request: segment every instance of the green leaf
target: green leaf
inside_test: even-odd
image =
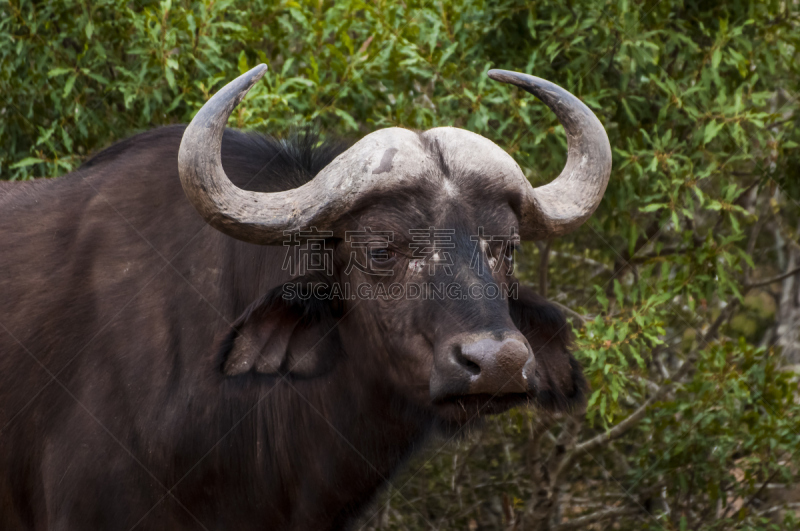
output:
[[[73,69],[69,68],[58,67],[52,69],[48,71],[48,77],[55,77],[68,73],[73,72]]]
[[[238,68],[240,74],[244,74],[249,70],[247,58],[246,54],[244,50],[242,50],[239,55],[237,64]]]
[[[77,74],[73,74],[73,75],[69,77],[65,85],[63,92],[62,97],[66,98],[71,92],[75,83],[77,79]]]
[[[346,124],[352,129],[357,131],[359,128],[357,123],[350,114],[342,109],[336,108],[333,112],[338,116],[343,119]]]
[[[455,51],[458,47],[458,42],[455,42],[446,48],[438,62],[438,66],[440,70],[445,63]]]
[[[169,68],[165,68],[164,71],[164,75],[170,88],[174,89],[176,88],[176,84],[173,70]]]
[[[624,305],[625,297],[622,287],[621,283],[615,279],[613,285],[615,295],[617,302],[620,306]]]
[[[640,212],[652,212],[660,210],[668,207],[668,204],[662,203],[651,203],[639,208]]]
[[[712,55],[712,69],[717,70],[719,66],[722,57],[721,50],[722,49],[718,48],[716,49],[715,49]]]
[[[707,144],[713,140],[724,126],[724,122],[711,121],[706,125],[704,134],[704,138],[703,143]]]
[[[41,158],[33,157],[27,157],[15,163],[10,166],[11,169],[15,169],[25,167],[44,162]]]

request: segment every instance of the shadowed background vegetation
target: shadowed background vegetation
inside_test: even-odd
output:
[[[549,79],[576,94],[594,110],[608,131],[615,163],[606,197],[594,217],[575,234],[552,241],[526,244],[519,259],[520,278],[563,306],[575,331],[577,353],[592,387],[587,414],[555,417],[523,409],[487,420],[482,429],[435,440],[396,477],[363,520],[363,529],[419,530],[718,529],[794,529],[798,526],[800,426],[797,374],[800,367],[800,116],[800,7],[795,1],[719,2],[588,0],[525,2],[517,0],[231,1],[54,0],[46,2],[0,0],[0,179],[13,180],[61,176],[114,141],[163,124],[188,122],[213,92],[260,61],[271,68],[230,119],[230,126],[282,135],[312,123],[327,134],[356,138],[382,127],[460,126],[488,137],[512,154],[535,186],[552,180],[566,160],[566,139],[552,112],[528,94],[486,78],[488,68],[514,69]]]

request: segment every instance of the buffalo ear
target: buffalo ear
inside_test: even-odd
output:
[[[249,372],[271,375],[282,375],[289,374],[299,377],[311,377],[323,374],[331,368],[340,352],[340,342],[336,325],[341,313],[340,301],[331,299],[330,285],[313,278],[301,278],[273,289],[249,307],[235,322],[221,344],[222,372],[229,377]]]
[[[520,286],[516,298],[509,298],[510,312],[513,322],[528,341],[536,358],[537,402],[543,408],[554,411],[573,411],[581,414],[585,409],[588,386],[579,363],[570,352],[572,337],[570,327],[559,308],[547,301],[529,288]]]

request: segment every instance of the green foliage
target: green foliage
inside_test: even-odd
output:
[[[570,439],[570,421],[521,410],[488,420],[484,429],[436,444],[396,479],[364,525],[386,529],[532,529],[542,484],[539,453],[551,459],[625,421],[664,385],[670,388],[619,436],[569,460],[562,485],[551,485],[555,508],[546,523],[557,528],[588,514],[617,529],[796,529],[793,499],[774,500],[775,491],[790,492],[797,473],[800,430],[796,379],[775,346],[776,285],[753,285],[785,271],[784,246],[797,243],[800,185],[800,134],[798,127],[800,16],[796,2],[708,2],[599,0],[524,2],[520,0],[360,1],[223,1],[55,0],[46,3],[0,0],[0,93],[0,178],[12,180],[61,175],[118,139],[162,124],[187,122],[213,91],[260,61],[271,68],[231,118],[230,125],[281,134],[313,121],[330,133],[355,137],[389,125],[421,129],[452,124],[487,136],[513,155],[535,186],[551,180],[566,160],[566,139],[553,114],[525,92],[490,81],[484,72],[493,67],[524,71],[554,81],[585,100],[605,125],[613,148],[614,168],[604,202],[586,227],[550,246],[548,296],[573,310],[578,355],[592,387],[587,414]],[[519,267],[522,280],[539,282],[538,259],[545,248],[527,244]]]

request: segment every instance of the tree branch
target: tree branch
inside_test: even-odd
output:
[[[553,300],[549,300],[548,302],[556,306],[563,311],[567,315],[576,319],[580,322],[582,326],[592,319],[584,316],[572,309],[558,302]]]
[[[585,529],[588,525],[611,518],[636,514],[640,512],[640,509],[629,507],[615,507],[603,511],[599,511],[588,515],[579,517],[554,527],[552,531],[569,531],[581,529]]]
[[[684,249],[677,247],[666,247],[662,249],[658,252],[654,252],[641,255],[636,255],[629,260],[633,263],[641,263],[651,259],[664,257],[680,253],[684,253],[689,251],[692,249]]]
[[[763,493],[767,486],[781,470],[781,468],[776,468],[769,477],[767,477],[760,487],[749,497],[741,507],[744,508],[749,507],[754,501],[757,498]],[[729,511],[732,509],[733,505],[730,505],[726,510],[723,515],[722,520],[726,519],[729,515]]]
[[[787,504],[774,506],[756,513],[759,516],[763,516],[775,512],[782,510],[796,510],[800,509],[800,502],[793,503],[789,503]]]
[[[749,256],[753,256],[758,237],[766,223],[769,216],[769,201],[762,201],[761,205],[756,204],[756,209],[758,212],[758,218],[750,233],[746,249],[746,254]],[[750,282],[751,267],[746,262],[743,266],[743,282],[746,286]],[[755,203],[758,203],[757,198]]]
[[[605,271],[612,272],[611,268],[605,264],[596,260],[584,256],[567,253],[559,251],[551,251],[551,255],[575,261],[584,263],[591,266],[596,269]]]
[[[645,415],[650,406],[661,399],[667,392],[671,390],[675,382],[687,374],[689,370],[694,364],[695,359],[691,358],[686,360],[682,366],[674,374],[670,382],[664,384],[630,415],[609,430],[575,446],[574,453],[588,452],[622,435],[639,422]]]
[[[624,434],[644,417],[651,405],[658,401],[672,389],[677,381],[681,380],[693,368],[699,352],[693,351],[680,368],[675,372],[667,383],[663,384],[640,406],[627,417],[609,430],[594,437],[582,443],[577,444],[571,455],[564,459],[568,462],[580,453],[590,451]],[[738,304],[738,300],[735,300],[724,309],[700,340],[698,348],[703,348],[711,341],[715,339],[721,326],[733,313]]]
[[[744,289],[747,290],[768,285],[776,282],[781,281],[793,275],[800,273],[800,266],[789,271],[777,276],[764,280],[743,285]]]

